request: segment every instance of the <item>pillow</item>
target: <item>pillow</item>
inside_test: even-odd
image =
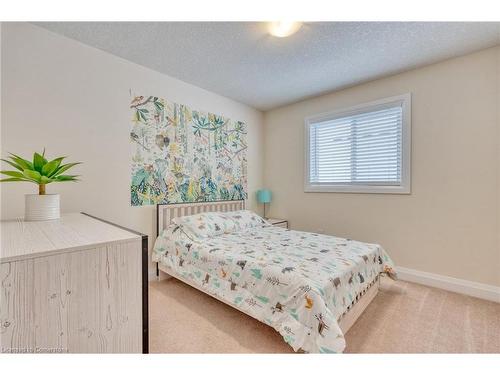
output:
[[[198,214],[174,218],[172,222],[180,226],[183,232],[193,240],[200,240],[226,233],[232,233],[235,229],[235,223],[222,212],[207,212]]]
[[[272,225],[255,213],[249,210],[240,210],[238,211],[225,212],[225,215],[233,220],[235,224],[237,230],[243,230],[248,228],[257,227],[267,226]]]

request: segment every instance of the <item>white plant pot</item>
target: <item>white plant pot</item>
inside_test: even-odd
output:
[[[31,221],[52,220],[60,218],[60,194],[48,194],[44,195],[32,194],[25,194],[25,221]]]

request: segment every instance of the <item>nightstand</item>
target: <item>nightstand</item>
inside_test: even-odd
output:
[[[288,220],[275,218],[267,218],[266,220],[271,224],[274,226],[281,227],[287,229],[288,229]]]

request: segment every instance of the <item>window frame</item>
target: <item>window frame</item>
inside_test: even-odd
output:
[[[304,192],[328,192],[351,193],[371,193],[394,194],[411,194],[411,93],[408,93],[386,98],[341,109],[306,117],[304,121]],[[333,120],[339,118],[377,110],[393,106],[395,104],[400,104],[402,107],[402,132],[401,145],[402,149],[401,174],[401,183],[397,185],[393,184],[382,185],[375,183],[371,184],[367,183],[362,184],[344,183],[310,183],[310,129],[311,123],[329,120]]]

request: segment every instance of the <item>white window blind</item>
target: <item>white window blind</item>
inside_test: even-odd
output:
[[[408,132],[405,128],[405,100],[397,100],[391,102],[363,106],[354,110],[323,116],[307,121],[308,143],[308,159],[306,185],[328,191],[324,188],[330,186],[342,187],[341,191],[357,191],[361,185],[367,187],[366,192],[377,191],[376,187],[386,187],[397,192],[399,186],[406,190],[408,172],[409,165],[406,161],[410,154],[403,149],[410,146],[405,144],[404,139]]]

